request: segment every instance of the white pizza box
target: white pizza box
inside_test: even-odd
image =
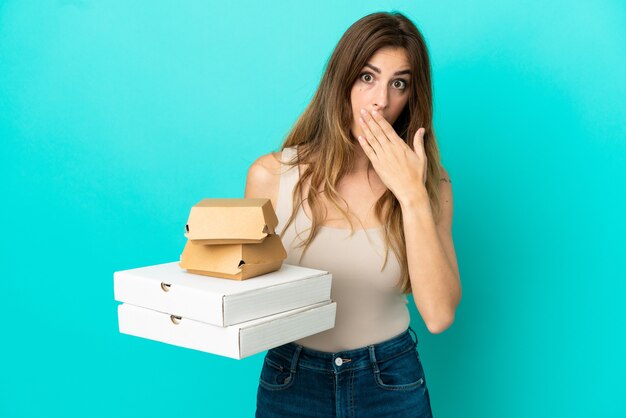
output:
[[[335,324],[336,302],[330,300],[226,327],[222,327],[133,305],[128,303],[123,303],[118,306],[119,331],[122,333],[227,357],[239,359],[333,328]]]
[[[114,272],[114,298],[118,301],[219,326],[228,326],[324,301],[330,300],[332,274],[326,271],[282,263],[281,269],[242,281],[238,281],[189,273],[180,267],[178,261],[150,266]]]

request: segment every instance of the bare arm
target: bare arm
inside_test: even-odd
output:
[[[442,217],[439,223],[435,224],[425,189],[400,202],[402,209],[407,252],[409,273],[413,295],[416,306],[431,333],[441,333],[453,323],[456,309],[461,299],[461,287],[459,271],[452,236],[453,201],[451,183],[443,181],[440,184],[442,207]],[[444,176],[448,178],[447,174],[444,169]]]

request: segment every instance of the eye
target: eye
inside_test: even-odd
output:
[[[366,82],[369,82],[371,80],[372,74],[368,72],[363,72],[365,73],[361,73],[359,77],[360,77],[360,79]],[[365,80],[365,77],[363,76],[369,76],[370,78],[370,80]]]
[[[394,84],[399,82],[400,84],[399,88],[398,86],[397,88],[401,90],[402,90],[406,89],[407,85],[407,82],[405,80],[401,79],[398,79],[394,81]]]

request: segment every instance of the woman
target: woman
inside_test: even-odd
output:
[[[313,99],[286,138],[280,153],[263,155],[248,170],[245,198],[270,198],[279,218],[278,231],[289,256],[284,262],[329,271],[333,275],[331,297],[337,304],[335,327],[267,351],[257,393],[256,417],[432,417],[426,380],[417,348],[417,337],[412,339],[407,294],[412,292],[415,305],[431,333],[440,333],[451,325],[462,293],[451,231],[453,205],[451,183],[440,161],[432,123],[432,94],[429,57],[423,37],[413,23],[400,13],[373,13],[357,21],[343,35],[333,53]]]

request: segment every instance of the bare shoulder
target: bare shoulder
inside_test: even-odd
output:
[[[277,200],[279,191],[281,164],[279,159],[282,152],[273,152],[261,156],[254,161],[249,168],[247,174],[244,198],[270,198],[273,207],[276,211]]]

